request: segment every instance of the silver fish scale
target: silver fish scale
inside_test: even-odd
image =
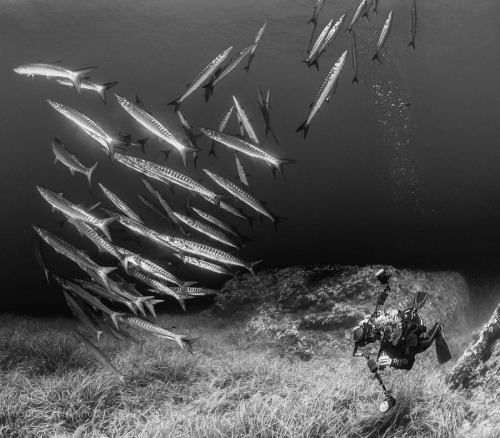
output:
[[[157,280],[146,275],[141,272],[134,269],[131,269],[129,273],[138,279],[152,286],[161,292],[168,293],[170,292],[170,288],[164,284]]]
[[[227,269],[219,265],[203,260],[198,259],[194,257],[186,256],[184,258],[185,262],[198,267],[218,273],[233,276],[233,273]]]
[[[209,137],[225,145],[230,148],[237,150],[247,155],[257,158],[261,159],[275,166],[278,162],[278,160],[269,154],[263,151],[256,146],[243,140],[225,133],[213,130],[206,128],[199,128],[203,133]]]
[[[198,296],[210,295],[214,295],[218,293],[218,291],[212,289],[197,287],[188,287],[187,286],[186,291],[189,295]],[[177,288],[175,287],[171,289],[178,293],[181,292],[181,288]]]
[[[328,33],[333,22],[333,18],[325,27],[318,37],[313,46],[306,60],[311,60],[316,54],[323,43]]]
[[[260,201],[252,195],[235,184],[223,177],[207,170],[208,169],[203,169],[210,177],[222,187],[254,209],[269,218],[274,222],[275,220],[274,216],[270,213]]]
[[[224,77],[236,67],[249,52],[253,49],[254,42],[243,49],[237,54],[232,58],[229,61],[220,74],[215,79],[212,84],[214,86]]]
[[[97,247],[103,249],[116,258],[120,259],[121,255],[115,246],[110,243],[107,239],[102,236],[93,228],[85,222],[80,220],[74,221],[76,227],[82,231],[91,241],[95,243]]]
[[[207,75],[206,73],[212,70],[213,71],[215,66],[216,68],[227,56],[232,49],[232,46],[231,46],[211,61],[195,78],[191,83],[190,85],[193,85],[202,78],[202,76],[206,77]]]
[[[102,137],[107,141],[111,140],[108,134],[95,122],[89,118],[81,112],[75,109],[65,105],[49,100],[47,100],[55,109],[78,124],[84,129],[92,132]],[[57,106],[53,105],[57,103]]]
[[[189,190],[195,191],[201,194],[204,194],[212,198],[217,195],[193,179],[186,175],[165,166],[160,165],[153,162],[133,157],[126,156],[128,157],[119,157],[126,165],[126,160],[133,163],[140,168],[146,169],[150,171],[164,176],[171,181],[180,185]]]
[[[111,301],[115,301],[120,303],[127,304],[131,302],[126,299],[112,291],[111,292],[95,283],[79,279],[75,279],[76,283],[83,288]]]
[[[237,233],[227,224],[225,223],[221,220],[205,212],[194,207],[191,207],[199,216],[226,231],[236,236],[237,237],[239,237]]]
[[[39,228],[38,227],[37,232],[42,238],[44,240],[58,252],[78,264],[89,268],[98,272],[103,268],[95,262],[88,256],[83,252],[79,250],[75,247],[69,243],[47,231]]]
[[[167,281],[170,281],[182,287],[183,282],[166,270],[153,262],[138,255],[133,255],[135,256],[131,259],[136,266],[159,278],[163,279]]]
[[[224,251],[193,241],[177,238],[169,238],[171,239],[175,239],[178,241],[177,246],[181,250],[224,263],[240,266],[244,267],[248,269],[250,264]]]
[[[103,86],[104,85],[97,84],[89,81],[85,79],[80,80],[81,84],[81,88],[84,89],[98,92],[102,90]],[[60,77],[55,79],[56,81],[62,85],[74,87],[73,82],[69,79],[65,77]]]
[[[27,73],[28,75],[33,74],[38,74],[34,72],[37,72],[39,74],[47,76],[51,76],[50,72],[51,73],[55,72],[62,73],[65,75],[72,75],[75,73],[70,70],[57,65],[48,64],[44,63],[30,63],[32,64],[27,64],[19,66],[18,68],[26,71],[29,70],[34,73]]]
[[[71,154],[65,147],[62,143],[56,144],[53,143],[53,149],[57,159],[70,168],[86,175],[89,171],[89,168],[85,167],[82,163],[79,162],[75,155]]]
[[[222,132],[226,127],[228,123],[229,119],[232,114],[234,110],[234,104],[233,104],[227,114],[226,114],[218,128],[218,131]]]
[[[170,132],[166,127],[144,110],[130,102],[127,101],[129,105],[123,106],[125,110],[131,114],[137,121],[150,130],[151,130],[152,126],[157,132],[153,132],[175,147],[179,149],[183,149],[184,147]],[[119,100],[119,101],[121,105],[121,101]]]
[[[102,223],[102,221],[86,211],[80,208],[63,197],[47,189],[39,187],[39,190],[42,196],[53,206],[65,214],[76,219],[79,219],[83,221],[91,224],[97,226]]]
[[[129,325],[149,331],[152,333],[167,337],[173,339],[177,337],[174,333],[140,318],[131,316],[129,315],[118,318],[122,321],[129,324]]]
[[[235,248],[238,249],[240,247],[230,240],[228,236],[227,236],[219,230],[209,225],[199,221],[193,219],[187,216],[174,212],[174,216],[175,215],[182,221],[193,228],[207,235],[212,238]]]
[[[143,223],[141,219],[127,204],[116,195],[100,183],[99,185],[107,197],[121,210],[129,217],[134,220],[138,222]]]

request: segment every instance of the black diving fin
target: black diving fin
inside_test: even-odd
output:
[[[446,363],[451,360],[453,356],[445,338],[445,337],[441,327],[436,335],[435,342],[437,358],[439,363],[442,364]]]

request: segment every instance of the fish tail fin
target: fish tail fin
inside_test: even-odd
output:
[[[166,105],[170,106],[174,105],[175,106],[174,108],[174,112],[177,112],[181,102],[180,103],[180,99],[176,99],[176,100],[170,102]]]
[[[278,229],[278,224],[287,220],[289,219],[282,217],[274,216],[273,219],[274,219],[273,221],[275,226],[275,230],[277,233]]]
[[[187,335],[175,335],[174,338],[182,350],[186,349],[189,353],[193,354],[193,352],[191,342]]]
[[[355,83],[353,82],[359,83],[357,76],[356,74],[354,77],[355,78],[353,78],[351,83]]]
[[[79,94],[81,94],[81,79],[87,77],[89,73],[97,68],[98,67],[89,67],[91,68],[87,68],[74,71],[72,76],[70,79],[72,82],[78,93]]]
[[[118,82],[111,82],[109,83],[103,84],[99,91],[98,91],[101,98],[105,105],[107,103],[106,98],[106,91],[111,88],[118,84]]]
[[[317,58],[312,64],[313,66],[314,64],[316,68],[319,73],[319,64]]]
[[[128,268],[130,260],[135,256],[131,255],[123,255],[120,259],[120,263],[121,263],[126,273],[128,274],[129,272]]]
[[[171,152],[171,150],[169,149],[167,150],[161,150],[159,151],[165,155],[165,161],[167,161],[168,157]]]
[[[262,262],[262,260],[257,260],[259,261],[251,262],[249,267],[248,268],[248,269],[255,279],[256,277],[257,279],[254,269],[254,267],[258,264]]]
[[[91,167],[90,167],[86,173],[87,179],[88,177],[89,186],[91,189],[91,177],[94,171],[98,164],[98,162],[97,162]]]
[[[114,222],[116,218],[114,217],[108,217],[110,218],[102,219],[100,224],[99,227],[108,239],[111,241],[111,237],[109,229],[109,225],[113,222]]]
[[[304,139],[306,138],[308,130],[308,126],[307,121],[304,121],[296,130],[296,132],[304,131]]]
[[[130,309],[133,314],[137,316],[138,314],[137,315],[137,310],[133,303],[127,301],[126,304],[126,306]]]
[[[408,45],[408,46],[412,46],[414,51],[416,49],[415,46],[415,42],[413,39]]]
[[[119,332],[120,330],[120,328],[118,322],[118,317],[122,316],[125,314],[118,312],[112,312],[110,315],[110,317],[116,327]]]
[[[379,54],[378,53],[374,53],[376,54],[372,57],[372,61],[376,59],[380,64],[381,62],[379,56]]]
[[[150,302],[146,302],[144,303],[150,313],[155,319],[157,318],[153,304]],[[161,299],[160,301],[162,301]]]
[[[205,100],[207,103],[209,99],[213,94],[214,86],[211,82],[201,87],[205,89]]]
[[[110,290],[110,288],[108,276],[109,273],[117,269],[117,267],[101,267],[100,271],[98,273],[99,276],[103,282],[103,283],[108,291]]]
[[[276,168],[284,180],[285,180],[284,172],[283,167],[284,165],[291,164],[296,162],[296,160],[286,159],[279,159]]]
[[[215,150],[216,142],[214,141],[213,140],[211,149],[208,154],[209,155],[213,155],[216,159],[218,158],[215,152]]]
[[[138,142],[140,145],[141,150],[144,155],[146,153],[145,149],[145,145],[146,143],[149,139],[149,137],[146,137],[141,140],[138,141]]]
[[[181,288],[181,292],[187,297],[189,297],[189,295],[187,291],[187,288],[193,286],[193,285],[199,283],[196,281],[186,281],[182,283]]]
[[[308,21],[308,25],[309,23],[313,23],[314,26],[318,25],[317,24],[317,19],[314,17],[313,17]]]

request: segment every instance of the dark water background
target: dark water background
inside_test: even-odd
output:
[[[2,106],[1,215],[0,240],[2,247],[0,310],[43,311],[65,309],[58,286],[47,285],[33,255],[33,222],[52,231],[81,248],[88,248],[92,256],[103,264],[105,260],[67,224],[59,229],[60,214],[54,213],[34,188],[38,184],[63,193],[70,201],[87,203],[99,201],[111,208],[96,183],[102,182],[143,216],[153,228],[169,231],[137,198],[137,194],[148,195],[137,174],[109,161],[93,140],[46,104],[48,98],[79,109],[110,132],[123,131],[139,138],[149,135],[120,107],[110,92],[105,106],[93,92],[81,93],[39,77],[34,80],[15,74],[12,69],[24,63],[61,61],[69,69],[98,66],[91,79],[99,83],[119,81],[114,91],[132,101],[137,94],[158,119],[180,133],[179,117],[165,104],[180,96],[188,84],[210,60],[232,44],[238,50],[251,43],[264,21],[269,22],[248,74],[238,68],[216,86],[213,97],[205,104],[201,90],[187,98],[180,109],[191,125],[216,128],[236,96],[252,117],[260,138],[264,137],[257,100],[257,86],[271,90],[271,122],[281,145],[277,146],[270,137],[263,147],[277,156],[298,160],[285,169],[287,180],[275,179],[266,165],[242,158],[254,193],[275,215],[287,218],[276,233],[270,221],[256,222],[253,228],[227,214],[224,218],[253,240],[239,255],[247,261],[263,259],[261,268],[310,263],[366,264],[387,263],[402,267],[457,270],[467,275],[495,276],[500,269],[500,149],[499,25],[500,5],[496,0],[417,0],[418,16],[416,51],[406,45],[410,40],[410,1],[379,0],[379,14],[356,24],[360,83],[351,85],[352,67],[348,56],[335,97],[313,118],[306,141],[294,130],[306,119],[308,108],[328,71],[349,44],[348,33],[343,31],[320,61],[320,73],[301,64],[311,27],[306,23],[312,15],[314,0],[196,0],[47,1],[4,0],[0,9]],[[204,166],[235,181],[234,155],[219,145],[218,161],[208,155],[209,139],[200,139],[202,151],[197,168],[185,168],[174,152],[166,165],[203,179],[207,186],[218,189],[201,170]],[[51,142],[55,135],[88,167],[98,160],[91,193],[83,175],[72,176],[62,164],[53,165]],[[320,14],[318,30],[344,13],[349,23],[359,1],[327,0]],[[390,9],[394,14],[393,29],[383,51],[382,65],[371,61],[381,29]],[[72,263],[46,249],[48,264],[56,272],[78,274]],[[209,285],[216,285],[215,278],[182,268],[175,272],[184,279],[198,279]],[[151,139],[146,146],[148,160],[163,161],[159,141]],[[179,188],[175,196],[161,189],[178,210],[185,202],[187,192]],[[195,198],[194,205],[215,213],[208,203]],[[146,255],[152,247],[129,245]],[[228,131],[236,134],[237,126],[233,119]]]

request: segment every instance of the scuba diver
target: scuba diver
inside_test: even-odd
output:
[[[422,353],[435,343],[438,362],[443,365],[453,357],[444,336],[442,324],[437,323],[428,331],[421,316],[417,312],[426,303],[428,292],[417,291],[415,295],[412,306],[404,310],[399,310],[392,308],[382,309],[390,291],[389,281],[392,275],[382,268],[376,275],[381,284],[385,286],[383,291],[379,294],[374,313],[360,321],[357,326],[344,332],[346,337],[354,346],[353,357],[365,357],[370,371],[374,373],[381,386],[386,397],[385,401],[380,406],[380,410],[385,413],[394,406],[396,401],[392,396],[391,391],[387,390],[378,371],[389,367],[400,369],[411,370],[415,361],[416,354]],[[365,353],[358,353],[358,349],[376,341],[381,341],[376,361]]]

